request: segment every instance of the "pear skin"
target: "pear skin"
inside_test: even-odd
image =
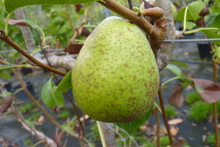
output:
[[[85,113],[95,120],[106,122],[128,122],[136,120],[146,114],[155,100],[159,86],[159,73],[154,54],[153,53],[145,34],[139,27],[115,16],[107,18],[101,22],[86,40],[77,58],[74,66],[72,70],[72,90],[77,106]]]

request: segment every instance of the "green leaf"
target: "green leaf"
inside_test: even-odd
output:
[[[7,64],[9,65],[4,65],[0,66],[0,71],[3,70],[12,68],[21,67],[34,67],[28,64],[17,65],[13,64]]]
[[[192,22],[186,21],[186,29],[190,30],[194,28],[195,26],[196,28],[196,24]]]
[[[177,64],[183,67],[188,68],[189,67],[186,63],[179,61],[170,61],[170,63]]]
[[[205,34],[207,34],[205,35],[209,38],[220,38],[220,29],[218,30],[200,30]],[[220,45],[220,41],[213,41],[214,44],[219,45]]]
[[[5,92],[0,94],[0,97],[6,97],[12,94],[13,93],[7,91]]]
[[[4,2],[5,6],[5,10],[9,13],[13,12],[16,9],[20,7],[31,5],[66,5],[75,4],[79,4],[87,2],[92,2],[96,0],[55,0],[57,1],[53,0],[5,0]]]
[[[220,1],[218,0],[216,0],[212,6],[209,10],[212,12],[210,13],[220,13]]]
[[[0,72],[0,77],[5,78],[3,79],[8,79],[9,81],[10,77],[10,74],[4,72]]]
[[[199,14],[204,7],[206,7],[205,3],[200,1],[196,1],[191,3],[188,5],[188,8],[186,20],[196,21],[198,19],[202,17]],[[184,19],[184,15],[186,7],[182,8],[178,11],[178,13],[176,19],[180,21],[183,21]]]
[[[143,124],[146,122],[146,121],[150,116],[152,112],[152,110],[154,107],[153,105],[150,109],[145,115],[138,119],[134,121],[126,123],[117,123],[118,126],[123,129],[128,133],[131,135],[131,134]]]
[[[35,127],[35,122],[33,121],[31,121],[27,119],[25,119],[25,121],[29,126],[34,127]]]
[[[166,69],[172,70],[170,71],[172,72],[178,77],[182,76],[182,72],[180,68],[175,65],[171,64],[168,64],[166,67]]]
[[[22,21],[28,24],[33,28],[38,28],[39,27],[35,22],[28,20],[25,19],[23,20]]]
[[[56,85],[53,83],[52,82],[51,78],[52,79],[51,77],[44,85],[41,91],[41,96],[44,103],[44,104],[50,108],[54,108],[56,105],[60,107],[64,105],[64,98],[62,94],[62,93],[57,92],[53,91],[56,89]]]
[[[70,88],[71,90],[72,85],[71,84],[71,80],[72,70],[68,72],[59,84],[56,89],[55,92],[57,91],[60,92],[65,92],[69,90]]]

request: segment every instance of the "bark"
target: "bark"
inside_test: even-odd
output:
[[[34,38],[33,40],[33,36],[32,36],[30,28],[26,26],[19,26],[21,30],[26,46],[26,47],[28,50],[32,50],[36,48],[36,44]],[[20,9],[16,9],[14,12],[16,16],[17,19],[26,19],[25,15],[23,11],[23,8],[18,8]]]
[[[176,38],[173,18],[172,13],[170,2],[169,0],[156,0],[156,6],[157,6],[163,9],[165,13],[165,17],[166,16],[168,21],[168,25],[166,39],[174,39]],[[157,54],[157,61],[158,67],[160,71],[164,69],[169,62],[170,62],[174,47],[174,43],[164,43],[163,46],[163,48],[158,51]]]
[[[47,55],[48,60],[50,63],[52,67],[61,67],[71,70],[73,68],[76,58],[75,60],[74,55],[69,55],[59,56],[54,54],[51,54]],[[48,63],[46,59],[45,58],[41,59],[42,58],[37,58],[37,60],[44,64],[48,65]]]

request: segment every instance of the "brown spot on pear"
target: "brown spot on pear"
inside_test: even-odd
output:
[[[154,101],[159,87],[159,73],[154,55],[144,32],[140,28],[133,24],[129,23],[119,17],[113,16],[102,21],[86,40],[77,58],[74,66],[72,70],[72,89],[76,103],[80,109],[94,119],[105,122],[128,122],[133,121],[141,117],[148,112]],[[151,84],[145,84],[147,83],[153,83]]]

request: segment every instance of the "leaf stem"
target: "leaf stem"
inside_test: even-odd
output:
[[[5,27],[5,34],[7,37],[8,33],[8,22],[10,18],[12,13],[11,13],[7,15]]]
[[[184,17],[183,28],[183,32],[187,31],[186,30],[186,20],[188,8],[188,6],[187,6],[184,13]]]
[[[102,128],[99,121],[96,121],[98,128],[101,140],[102,144],[103,147],[107,147],[105,140],[104,135],[102,131]]]
[[[179,77],[174,77],[168,80],[163,83],[162,83],[161,87],[162,87],[169,82],[176,79],[179,79]]]
[[[193,33],[204,30],[220,30],[219,28],[197,28],[199,29],[194,29],[189,31],[185,31],[184,34],[188,34]]]

